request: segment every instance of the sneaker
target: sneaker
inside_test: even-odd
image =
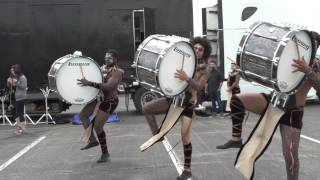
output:
[[[26,130],[26,121],[20,123],[20,129],[23,131],[21,132],[26,132],[27,128]]]
[[[109,153],[103,153],[100,158],[97,162],[98,163],[102,163],[107,161],[110,155]]]
[[[181,175],[177,177],[177,180],[187,180],[187,179],[192,177],[192,175],[190,171],[186,171],[184,170]]]
[[[23,131],[20,127],[16,127],[15,132],[13,132],[17,135],[21,135]]]
[[[80,150],[84,150],[89,149],[93,147],[97,146],[100,144],[96,141],[92,142],[89,142],[86,146],[81,148]]]
[[[229,141],[222,145],[216,146],[217,149],[221,149],[236,148],[240,148],[242,145],[242,140],[237,141],[229,140]]]

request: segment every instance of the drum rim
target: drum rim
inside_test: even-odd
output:
[[[285,43],[287,45],[287,44],[294,34],[298,32],[296,31],[288,29],[290,30],[284,35],[280,41],[280,44],[279,42],[275,51],[276,52],[273,57],[273,60],[278,60],[277,64],[278,63],[279,65],[280,59],[281,55],[282,56],[284,48],[286,47],[286,46],[282,44]],[[301,82],[298,83],[298,86],[294,87],[294,88],[287,92],[284,92],[280,91],[280,89],[278,81],[276,81],[277,82],[273,84],[274,89],[278,92],[286,93],[290,93],[296,89],[299,85]],[[278,66],[276,66],[272,65],[272,79],[276,79],[277,80],[278,70]],[[273,71],[273,68],[276,68],[276,71]],[[282,40],[285,38],[286,38],[286,40]],[[281,43],[282,41],[283,43]]]
[[[315,57],[316,53],[316,49],[314,41],[308,30],[291,30],[283,37],[289,38],[285,41],[286,45],[288,41],[291,40],[293,36],[297,33],[301,31],[306,32],[306,33],[309,37],[311,42],[311,52],[310,61],[308,65],[309,66],[313,64]],[[302,84],[306,79],[306,75],[304,74],[300,82],[293,88],[289,91],[285,92],[280,91],[280,89],[277,81],[275,84],[275,90],[282,93],[288,94],[292,94],[296,92],[296,91]],[[281,59],[280,58],[281,56],[283,51],[282,50],[280,54],[280,49],[284,49],[286,47],[280,43],[279,43],[277,48],[276,51],[277,52],[274,57],[274,59],[277,58]],[[277,75],[278,67],[275,74],[276,75]]]
[[[101,72],[99,64],[92,58],[87,56],[81,56],[70,54],[68,54],[64,56],[57,59],[52,65],[49,71],[50,72],[51,70],[58,61],[63,59],[64,58],[69,58],[63,63],[66,63],[72,59],[73,58],[79,57],[83,58],[88,59],[94,63],[99,68],[102,81],[102,82],[104,81],[102,72]],[[65,99],[58,90],[58,87],[56,82],[56,78],[54,78],[55,84],[55,89],[52,90],[64,101],[70,104],[81,105],[88,104],[94,101],[97,97],[100,91],[101,90],[98,90],[96,96],[89,101],[82,103],[76,103],[70,102],[70,101]],[[52,77],[56,77],[56,73],[57,75],[61,68],[60,67]],[[48,75],[49,77],[49,72]]]

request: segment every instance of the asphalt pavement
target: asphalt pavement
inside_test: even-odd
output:
[[[14,127],[6,125],[0,127],[0,180],[88,180],[92,179],[101,180],[174,180],[180,171],[183,164],[183,157],[182,144],[180,140],[180,123],[177,123],[169,133],[165,142],[156,144],[143,153],[139,151],[140,145],[150,138],[151,134],[144,117],[136,112],[131,101],[127,112],[124,103],[124,98],[120,96],[120,104],[116,111],[121,122],[107,123],[105,127],[108,147],[111,155],[108,162],[100,164],[95,163],[100,155],[100,148],[96,147],[85,151],[79,149],[86,144],[79,140],[82,129],[81,125],[74,125],[70,123],[62,124],[45,124],[34,125],[28,124],[28,131],[20,137],[14,134]],[[245,179],[237,171],[233,165],[238,149],[217,150],[216,146],[228,140],[231,135],[231,120],[227,117],[197,117],[192,126],[192,140],[193,146],[192,167],[194,180],[240,180]],[[305,109],[304,122],[300,144],[300,180],[318,180],[320,175],[320,120],[320,104],[308,104]],[[286,180],[285,164],[282,154],[280,133],[278,129],[270,146],[256,164],[255,175],[255,180]],[[244,128],[244,140],[248,136],[258,119],[257,115],[250,113]],[[73,106],[62,115],[53,118],[63,118],[68,120],[81,109],[81,106]],[[159,124],[164,115],[158,115]]]

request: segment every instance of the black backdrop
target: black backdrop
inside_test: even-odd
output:
[[[109,48],[117,49],[120,53],[121,66],[126,69],[127,74],[134,73],[129,69],[134,57],[133,26],[132,10],[146,8],[150,9],[152,16],[146,14],[146,26],[151,25],[154,27],[146,29],[146,35],[155,34],[173,34],[186,37],[190,37],[193,31],[192,12],[192,0],[0,0],[0,88],[5,87],[5,81],[8,75],[10,65],[17,63],[21,64],[28,79],[29,86],[31,90],[38,90],[39,87],[47,83],[47,74],[52,63],[57,59],[76,50],[82,51],[84,56],[88,56],[94,59],[100,64],[102,64],[105,51]]]

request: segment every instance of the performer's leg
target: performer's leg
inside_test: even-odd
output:
[[[19,118],[21,123],[24,122],[25,122],[24,113],[24,102],[22,99],[21,101],[17,101],[16,104],[16,109],[17,115]]]
[[[287,125],[281,124],[280,126],[280,130],[282,138],[282,144],[283,154],[285,161],[286,165],[287,177],[288,180],[298,180],[299,170],[299,162],[298,151],[300,139],[301,129],[298,129],[294,127],[291,127]]]
[[[197,98],[198,102],[197,100],[197,105],[202,105],[202,104],[205,100],[205,95],[204,90],[201,90],[197,92]]]
[[[231,101],[230,107],[231,109],[232,128],[232,140],[235,141],[240,141],[241,139],[242,131],[242,127],[243,121],[245,114],[245,108],[243,104],[240,99],[236,96],[232,96]]]
[[[158,128],[159,128],[156,121],[155,114],[159,113],[163,113],[167,111],[169,107],[169,103],[167,99],[164,97],[160,98],[159,98],[146,103],[143,107],[143,111],[147,121],[151,130],[153,135],[154,135],[158,132]]]
[[[101,147],[102,154],[100,158],[97,162],[98,163],[106,162],[110,156],[108,150],[106,138],[106,134],[104,130],[104,125],[110,114],[112,114],[116,108],[118,104],[118,98],[114,98],[116,99],[109,100],[101,103],[99,107],[98,114],[97,112],[94,128],[98,137],[99,142]]]
[[[218,106],[218,111],[216,111],[222,115],[223,114],[223,110],[221,98],[221,93],[222,92],[218,91],[216,93],[216,98]]]
[[[181,116],[181,137],[183,145],[184,155],[184,170],[182,174],[178,177],[176,178],[179,180],[185,180],[191,177],[192,176],[191,171],[191,166],[192,152],[191,133],[192,118],[192,114],[191,113],[191,117],[185,116],[186,115]],[[191,111],[192,113],[192,110],[188,110]]]
[[[231,99],[230,106],[231,110],[232,128],[232,138],[224,144],[216,147],[217,149],[238,148],[242,147],[242,126],[245,114],[245,110],[246,110],[259,114],[263,113],[264,109],[268,106],[268,102],[265,97],[261,94],[251,94],[247,93],[249,94],[243,94],[233,95]]]
[[[94,101],[86,105],[85,106],[79,113],[80,119],[82,123],[83,128],[85,129],[89,128],[90,123],[90,119],[89,118],[92,114],[95,108],[97,101]],[[89,143],[85,146],[81,148],[81,150],[85,150],[99,145],[99,144],[94,134],[93,135],[93,131],[91,131],[91,134],[89,138]]]
[[[245,108],[243,104],[239,98],[237,96],[233,95],[231,98],[230,103],[231,114],[232,124],[232,139],[225,143],[225,144],[217,146],[216,148],[219,149],[236,148],[240,148],[242,145],[242,137],[241,139],[242,131],[242,125],[245,114]]]
[[[101,157],[100,158],[97,162],[99,163],[106,162],[109,156],[110,156],[108,150],[106,138],[106,136],[105,132],[103,128],[105,123],[106,123],[106,120],[109,115],[109,114],[103,111],[99,110],[96,117],[94,127],[95,130],[99,141],[102,153]]]

